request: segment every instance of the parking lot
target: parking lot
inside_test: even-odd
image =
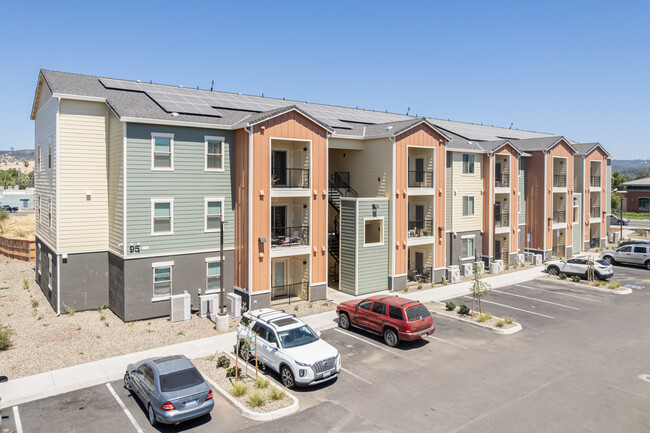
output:
[[[524,330],[512,335],[499,335],[443,316],[433,316],[437,331],[430,338],[393,349],[385,346],[380,338],[359,330],[346,331],[336,328],[323,332],[322,337],[339,350],[343,358],[343,371],[335,382],[293,391],[300,400],[301,410],[295,415],[267,423],[248,421],[220,397],[215,396],[216,406],[210,417],[177,426],[164,427],[159,431],[228,432],[234,431],[269,432],[298,431],[442,431],[446,432],[493,431],[650,431],[650,384],[642,378],[650,374],[650,272],[639,268],[616,266],[615,280],[641,286],[629,295],[603,293],[545,278],[493,290],[483,301],[483,310],[498,316],[514,316]],[[144,409],[117,381],[34,402],[3,410],[3,433],[16,431],[16,412],[24,432],[50,431],[73,432],[137,431],[151,432]],[[471,298],[454,298],[456,304],[471,304]]]

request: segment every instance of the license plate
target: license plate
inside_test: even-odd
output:
[[[186,407],[190,407],[194,406],[198,404],[198,400],[195,400],[187,402],[185,404]]]
[[[323,373],[323,378],[329,377],[331,373],[330,371],[327,371]]]

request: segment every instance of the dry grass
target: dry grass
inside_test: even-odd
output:
[[[22,216],[16,216],[10,213],[5,223],[5,233],[1,235],[8,238],[25,239],[35,239],[35,217],[33,213]]]

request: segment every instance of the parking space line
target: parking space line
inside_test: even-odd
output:
[[[429,335],[428,338],[429,338],[446,343],[463,349],[468,349],[468,348],[462,345],[445,340],[442,339],[434,336],[433,335]]]
[[[338,332],[363,342],[377,348],[392,354],[403,358],[419,365],[424,366],[425,364],[421,362],[402,355],[372,342],[366,340],[362,338],[337,328],[333,329]]]
[[[601,301],[600,300],[592,299],[587,297],[569,294],[557,292],[552,290],[542,289],[525,285],[521,284],[518,284],[515,286],[543,292],[551,293],[568,297],[585,300],[593,302],[601,303]]]
[[[13,409],[14,419],[14,423],[16,428],[16,432],[19,433],[23,433],[23,431],[20,417],[18,409],[18,406],[14,406]]]
[[[505,292],[498,290],[492,290],[492,292],[503,294],[511,296],[523,298],[532,300],[557,306],[575,310],[579,311],[579,308],[569,306],[544,300],[538,298],[534,298],[516,294],[512,293]]]
[[[496,305],[515,310],[520,311],[539,316],[544,317],[551,319],[554,319],[554,317],[522,309],[490,301],[485,300],[481,300],[482,303],[487,303]],[[473,297],[469,296],[463,296],[466,298],[470,299]]]
[[[369,381],[342,367],[341,366],[341,370],[362,381],[370,385],[372,385],[372,382]]]
[[[126,407],[123,402],[119,397],[110,384],[111,383],[106,383],[107,387],[122,409],[135,428],[138,433],[143,433],[143,431],[137,423],[135,419],[130,412]]]

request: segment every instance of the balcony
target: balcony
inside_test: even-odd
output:
[[[553,178],[553,187],[558,188],[566,188],[567,186],[567,176],[565,175],[554,175]]]
[[[309,246],[309,226],[281,227],[273,226],[271,230],[271,244],[272,248],[284,248],[302,246]]]
[[[298,283],[279,285],[275,285],[271,287],[271,304],[276,305],[285,303],[297,302],[308,298],[309,288],[308,282],[304,281]]]
[[[408,280],[410,281],[422,283],[431,283],[433,274],[433,270],[432,267],[423,267],[421,268],[417,268],[409,269],[408,274]]]
[[[494,214],[494,224],[495,228],[504,227],[508,228],[510,224],[509,221],[509,212],[505,211],[501,210],[503,211],[495,211]]]
[[[496,188],[500,188],[502,187],[506,188],[510,186],[510,176],[508,173],[504,173],[499,175],[495,175],[495,186]]]
[[[433,171],[421,171],[417,170],[415,171],[408,171],[408,188],[433,188]]]
[[[601,208],[599,207],[591,207],[590,212],[590,217],[592,218],[596,218],[600,219],[601,212]]]
[[[553,212],[553,223],[566,223],[566,210],[556,210],[554,211]]]
[[[592,175],[590,181],[590,186],[593,187],[599,188],[601,185],[601,177]]]
[[[412,220],[408,222],[408,237],[413,238],[433,236],[433,219],[426,219],[424,220]]]
[[[295,168],[279,168],[273,167],[271,171],[272,175],[272,188],[309,188],[309,169]]]

